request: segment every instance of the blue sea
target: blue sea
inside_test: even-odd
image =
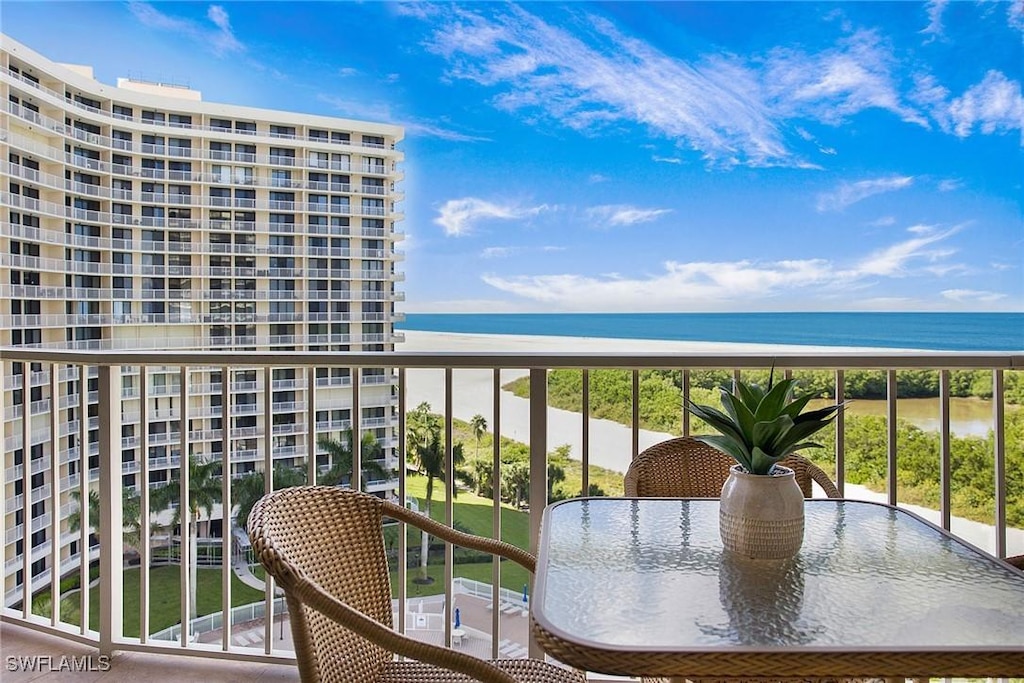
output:
[[[851,313],[831,312],[795,313],[662,313],[494,314],[407,314],[405,322],[396,325],[397,329],[458,333],[540,335],[801,345],[961,351],[1024,351],[1024,313]]]

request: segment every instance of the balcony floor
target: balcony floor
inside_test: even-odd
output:
[[[132,652],[117,652],[110,663],[110,670],[106,672],[40,672],[10,671],[8,657],[52,656],[55,663],[61,655],[97,655],[95,648],[68,641],[23,627],[3,622],[0,626],[0,653],[3,659],[2,680],[6,683],[55,683],[69,681],[79,683],[124,681],[134,683],[150,681],[173,681],[177,683],[258,683],[299,682],[298,670],[293,666],[184,656],[167,656],[156,654]]]

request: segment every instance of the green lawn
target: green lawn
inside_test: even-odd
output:
[[[180,568],[176,566],[163,566],[150,569],[150,632],[157,632],[180,622]],[[139,637],[140,571],[137,567],[123,570],[123,607],[124,613],[123,632],[126,637]],[[197,616],[218,612],[221,608],[221,573],[219,568],[199,568],[197,576],[198,589],[197,598]],[[232,573],[231,582],[232,606],[236,607],[263,599],[263,593],[245,585]],[[61,611],[62,620],[75,625],[79,624],[79,595],[75,593],[63,599]],[[90,588],[90,629],[99,630],[99,585]]]
[[[493,503],[491,499],[481,497],[469,492],[460,491],[453,503],[453,516],[456,526],[471,533],[493,538]],[[529,549],[529,524],[528,513],[520,511],[506,504],[501,505],[501,540],[524,549]],[[430,585],[415,584],[411,581],[420,575],[419,567],[409,567],[408,572],[408,595],[428,595],[443,592],[442,574],[443,566],[432,558],[427,574],[436,580]],[[457,563],[454,568],[454,575],[489,583],[492,579],[490,562],[478,563]],[[507,561],[502,563],[501,586],[518,591],[529,579],[529,573],[517,565]],[[409,475],[407,482],[407,495],[418,499],[422,510],[426,497],[426,478],[418,475]],[[435,481],[431,511],[431,518],[444,522],[444,483]],[[420,531],[410,528],[407,540],[410,549],[419,549]],[[397,571],[392,571],[392,587],[397,586]]]

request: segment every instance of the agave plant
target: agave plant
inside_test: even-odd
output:
[[[721,401],[725,412],[687,400],[688,409],[697,417],[721,433],[694,437],[732,457],[750,474],[767,475],[778,461],[797,450],[822,446],[806,439],[832,422],[844,404],[838,404],[807,412],[801,412],[814,396],[810,393],[795,398],[796,381],[790,378],[774,384],[772,371],[766,388],[737,381],[734,394],[721,386]]]

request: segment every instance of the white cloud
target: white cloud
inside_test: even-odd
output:
[[[671,209],[648,209],[626,205],[600,205],[587,209],[586,214],[589,218],[606,226],[612,227],[632,225],[652,221],[659,217],[672,211]]]
[[[632,277],[616,273],[593,275],[570,273],[543,275],[484,275],[483,281],[497,289],[555,310],[640,310],[663,311],[696,310],[749,310],[783,300],[788,307],[797,299],[807,299],[807,292],[813,290],[813,298],[819,302],[831,298],[838,300],[852,290],[865,290],[865,295],[857,298],[862,302],[870,299],[866,292],[882,279],[929,275],[938,269],[955,270],[962,267],[943,263],[955,250],[936,246],[960,230],[959,226],[945,230],[912,231],[913,236],[844,265],[824,258],[763,262],[749,260],[687,263],[666,261],[659,272]],[[882,297],[872,300],[894,302],[908,300]]]
[[[893,225],[897,222],[894,216],[884,216],[868,223],[869,226],[874,227],[885,227]]]
[[[472,135],[451,130],[430,122],[406,121],[399,121],[398,125],[404,126],[407,136],[431,137],[446,140],[460,142],[481,142],[490,141],[490,138]]]
[[[206,16],[215,28],[205,26],[188,19],[177,18],[158,10],[147,2],[129,2],[129,9],[143,25],[177,34],[205,47],[209,47],[217,56],[243,52],[247,49],[235,36],[231,27],[228,13],[222,6],[212,5],[208,8]]]
[[[355,75],[359,73],[359,70],[353,67],[341,67],[338,71],[339,75],[346,77],[350,77]]]
[[[821,212],[828,211],[838,211],[867,198],[878,194],[900,190],[912,185],[914,178],[910,176],[891,176],[889,177],[872,179],[854,182],[843,182],[834,192],[819,194],[817,201],[817,210]]]
[[[488,247],[482,250],[480,254],[481,258],[489,259],[492,258],[504,258],[524,251],[522,247],[502,246],[496,246],[494,247]]]
[[[952,301],[963,303],[967,302],[990,303],[1006,298],[1005,294],[989,291],[965,289],[948,289],[942,291],[941,295],[945,298]]]
[[[678,157],[669,157],[653,156],[652,160],[659,163],[677,164],[682,164],[682,159]]]
[[[1012,0],[1008,3],[1007,12],[1007,17],[1008,25],[1020,31],[1024,32],[1024,0]]]
[[[538,251],[544,253],[548,253],[565,251],[565,247],[548,245],[540,247],[510,246],[502,246],[488,247],[482,250],[480,254],[481,258],[489,259],[494,258],[503,258],[533,251]]]
[[[839,124],[848,116],[869,108],[879,108],[893,112],[905,121],[927,126],[927,121],[918,111],[903,104],[892,71],[897,68],[896,60],[874,31],[861,30],[842,40],[835,47],[816,54],[810,54],[787,48],[775,48],[767,57],[763,79],[768,96],[778,111],[786,116],[801,117],[812,116],[826,123]]]
[[[726,164],[746,163],[754,165],[795,164],[763,100],[757,74],[734,60],[717,55],[692,63],[672,58],[648,44],[620,32],[611,22],[595,16],[579,17],[575,24],[554,26],[516,6],[505,6],[491,18],[465,8],[454,8],[436,30],[428,48],[450,61],[449,77],[473,80],[496,91],[492,103],[500,109],[520,113],[534,121],[550,120],[586,134],[627,121],[647,127],[652,133],[698,151],[709,161]]]
[[[588,183],[598,183],[607,182],[611,179],[603,174],[595,173],[588,176]]]
[[[937,189],[941,192],[950,192],[962,188],[964,185],[963,181],[956,179],[943,179],[938,182]]]
[[[479,198],[467,197],[446,201],[439,210],[439,215],[432,221],[443,228],[447,236],[463,236],[471,233],[478,222],[489,219],[510,220],[532,217],[549,208],[546,204],[532,207],[522,207],[514,205],[500,205]]]
[[[852,277],[859,278],[866,276],[904,277],[915,272],[909,267],[912,262],[923,260],[931,264],[955,254],[952,250],[929,249],[928,246],[946,239],[960,230],[962,225],[943,231],[937,231],[927,226],[914,226],[907,229],[914,237],[878,250],[861,259],[848,274]],[[929,266],[933,275],[935,266]]]
[[[990,70],[980,83],[970,87],[961,97],[955,99],[949,104],[948,111],[954,134],[960,137],[966,137],[972,133],[975,126],[979,127],[982,133],[988,134],[1021,130],[1024,117],[1024,100],[1019,82],[1009,80],[1005,75],[998,71]]]
[[[945,9],[948,4],[949,0],[930,0],[926,4],[926,10],[929,21],[928,26],[920,32],[929,36],[925,42],[927,43],[943,35],[942,15]]]

